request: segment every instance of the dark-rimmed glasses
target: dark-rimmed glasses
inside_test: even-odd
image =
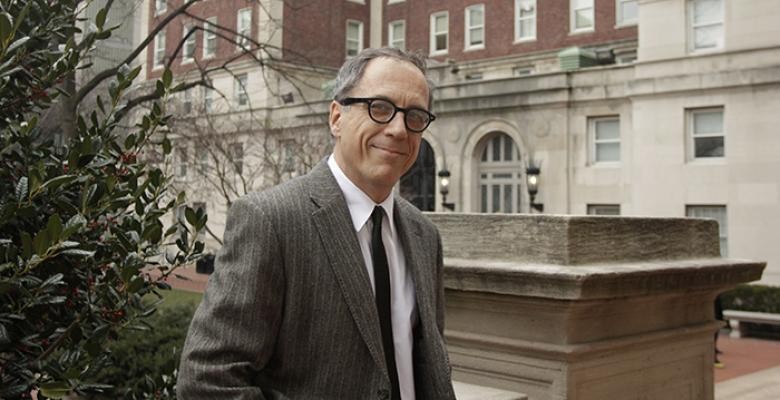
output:
[[[357,103],[364,103],[368,105],[367,107],[370,118],[375,122],[381,124],[386,124],[390,122],[399,111],[403,112],[405,125],[408,130],[417,133],[423,132],[436,117],[431,113],[424,109],[412,107],[410,108],[400,108],[390,101],[382,98],[362,98],[348,97],[337,101],[341,106],[346,106]]]

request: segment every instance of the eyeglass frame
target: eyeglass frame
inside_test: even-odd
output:
[[[436,118],[436,116],[427,110],[418,107],[400,108],[391,101],[385,98],[375,97],[346,97],[342,99],[334,100],[343,106],[348,106],[353,104],[362,103],[367,104],[367,109],[370,119],[379,124],[389,124],[394,118],[399,111],[404,112],[404,124],[407,130],[416,133],[421,133],[425,131]],[[376,119],[371,112],[371,104],[375,101],[383,101],[389,103],[394,109],[392,114],[387,121],[381,121]],[[408,112],[414,110],[421,111],[428,115],[429,118],[427,123],[423,129],[419,130],[411,129],[408,124],[407,120]]]

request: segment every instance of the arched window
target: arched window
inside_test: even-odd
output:
[[[420,147],[417,159],[414,164],[406,174],[401,178],[400,185],[400,192],[401,196],[413,204],[422,211],[434,211],[435,207],[435,187],[436,183],[435,162],[434,151],[424,138],[420,143]]]
[[[511,137],[501,132],[495,132],[486,136],[478,148],[479,162],[478,178],[479,210],[485,213],[519,213],[522,209],[522,202],[524,167],[517,146]]]

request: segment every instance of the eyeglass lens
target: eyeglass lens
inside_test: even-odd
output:
[[[370,116],[379,123],[388,123],[393,117],[396,109],[394,105],[388,101],[379,99],[378,99],[371,102],[369,109]],[[404,113],[405,123],[410,130],[417,131],[421,131],[425,129],[429,122],[429,117],[427,113],[418,109],[409,109]]]

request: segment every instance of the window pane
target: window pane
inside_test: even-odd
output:
[[[478,7],[470,9],[470,26],[479,26],[483,25],[483,11],[481,7]]]
[[[724,139],[721,135],[720,137],[706,137],[694,138],[695,152],[695,157],[724,157]]]
[[[722,20],[721,12],[722,8],[722,0],[695,0],[693,7],[693,14],[694,24],[698,25],[699,24],[706,23],[721,22]]]
[[[514,147],[513,140],[508,136],[504,135],[503,137],[504,145],[504,156],[503,160],[506,161],[512,161],[512,156]]]
[[[534,14],[535,10],[535,1],[533,0],[521,0],[519,6],[519,13],[520,17],[532,16]]]
[[[510,173],[493,173],[492,176],[493,179],[510,179],[512,178],[512,174]]]
[[[500,189],[501,187],[498,185],[491,185],[492,187],[492,212],[499,212],[500,210],[500,200],[501,202]]]
[[[483,150],[482,154],[481,161],[484,162],[488,161],[488,153],[489,141],[488,143]]]
[[[444,32],[448,30],[447,17],[445,16],[439,16],[435,17],[435,31],[438,32]]]
[[[608,120],[599,120],[595,122],[595,130],[596,128],[595,136],[596,140],[607,140],[611,139],[615,140],[619,140],[619,120],[613,119]]]
[[[623,21],[633,21],[637,20],[638,16],[638,9],[637,0],[631,1],[624,1],[622,4],[622,11],[621,9],[622,14],[621,16]]]
[[[711,134],[715,133],[718,134],[723,132],[723,111],[713,111],[711,112],[697,112],[693,114],[694,118],[694,134]]]
[[[535,19],[525,19],[527,20],[522,20],[518,23],[520,24],[519,35],[520,38],[525,38],[534,37],[536,28],[535,27]]]
[[[436,50],[446,50],[447,48],[447,39],[446,35],[441,34],[443,35],[437,35],[436,38]]]
[[[512,185],[503,185],[504,196],[503,207],[503,212],[506,213],[511,213],[512,211],[512,203],[513,205],[512,196]]]
[[[588,9],[586,10],[579,10],[575,12],[575,28],[578,29],[588,28],[593,26],[593,16],[592,9]]]
[[[497,136],[492,139],[491,138],[492,154],[492,160],[490,161],[501,161],[501,153],[500,149],[501,137]]]
[[[478,45],[483,43],[483,32],[484,32],[482,28],[477,28],[479,29],[474,29],[470,30],[470,35],[469,39],[471,45]]]
[[[600,143],[596,145],[596,161],[603,162],[620,161],[620,143]]]
[[[487,189],[487,185],[481,185],[481,212],[486,213],[487,211],[487,207],[488,203],[487,194],[488,193]]]
[[[722,25],[716,25],[714,26],[710,26],[695,28],[694,33],[694,42],[695,48],[699,49],[714,48],[719,46],[719,41],[722,36]]]
[[[520,213],[522,209],[521,207],[522,191],[522,185],[517,184],[519,185],[516,186],[517,191],[516,193],[516,197],[517,199],[515,212]]]

